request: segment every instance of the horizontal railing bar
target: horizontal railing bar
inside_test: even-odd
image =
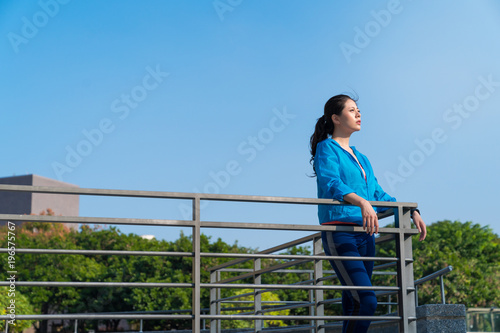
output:
[[[150,225],[169,226],[192,227],[195,225],[194,221],[184,220],[175,220],[153,219],[116,218],[94,217],[61,216],[39,215],[27,215],[5,214],[0,214],[0,220],[7,221],[36,222],[74,223],[90,224],[105,224],[116,225],[120,224],[135,225]]]
[[[276,273],[284,273],[303,274],[308,274],[313,272],[314,271],[310,270],[290,269],[284,269],[280,270],[273,271]],[[246,272],[252,272],[255,270],[251,269],[221,269],[220,272],[236,272],[234,273],[241,272],[239,273]]]
[[[52,287],[114,287],[147,288],[193,288],[195,284],[191,283],[170,283],[148,282],[85,282],[63,281],[16,281],[15,284],[17,286],[29,286]],[[7,286],[11,284],[7,281],[0,281],[0,286]]]
[[[401,316],[313,316],[291,315],[287,316],[277,315],[200,315],[201,319],[209,319],[232,320],[259,320],[257,319],[266,320],[368,320],[372,321],[381,320],[393,320],[391,321],[401,320]]]
[[[269,254],[257,254],[235,253],[218,253],[212,254],[208,253],[204,253],[203,256],[208,257],[212,256],[215,257],[240,257],[244,258],[267,259],[278,259],[301,260],[299,261],[305,260],[309,261],[316,260],[333,260],[366,261],[371,261],[375,260],[380,261],[385,261],[396,262],[400,259],[393,257],[358,257],[354,256],[350,257],[346,256],[336,256],[314,255],[291,255]],[[252,274],[258,274],[266,270],[253,271],[252,269]],[[272,266],[268,268],[272,268],[276,266]],[[282,264],[288,264],[287,262]]]
[[[252,289],[301,289],[308,290],[306,289],[321,290],[385,290],[398,291],[401,289],[396,286],[341,286],[337,285],[333,286],[327,286],[323,285],[321,286],[299,285],[287,285],[259,284],[221,284],[204,283],[200,284],[202,288],[229,288]]]
[[[160,198],[192,200],[200,195],[196,193],[169,192],[157,191],[129,190],[105,189],[87,188],[40,186],[14,185],[0,185],[0,191],[28,192],[37,193],[59,194],[78,195],[110,196],[128,197],[147,198]]]
[[[275,305],[282,304],[304,304],[304,301],[261,301],[262,306],[266,305],[266,308],[273,309],[275,308],[275,306],[267,305],[265,304],[271,304]],[[241,301],[227,301],[222,303],[227,304],[244,304],[248,303],[253,305],[255,302],[252,300],[243,300]],[[222,308],[222,310],[224,309],[229,310],[234,309],[236,308],[228,307],[226,308]],[[247,308],[252,308],[253,310],[253,307],[249,307]]]
[[[309,198],[287,197],[267,196],[245,195],[233,195],[221,194],[199,193],[177,192],[149,191],[133,190],[99,189],[68,187],[36,186],[18,185],[0,185],[0,191],[28,192],[37,193],[67,194],[80,195],[114,196],[131,197],[161,198],[176,199],[195,199],[221,201],[261,202],[276,203],[322,204],[343,205],[350,205],[350,204],[330,199]],[[416,208],[418,204],[407,202],[370,201],[371,206],[384,207],[397,207]]]
[[[173,315],[159,314],[155,315],[139,314],[134,315],[132,314],[115,314],[111,313],[109,314],[56,314],[20,315],[16,314],[15,317],[16,320],[64,320],[77,319],[86,320],[117,319],[142,319],[146,320],[161,319],[191,319],[195,316],[191,315]],[[9,315],[0,315],[0,320],[9,320],[11,319]]]
[[[334,231],[351,232],[366,233],[362,226],[358,226],[326,225],[288,224],[282,224],[262,222],[260,223],[238,222],[225,222],[201,221],[201,228],[216,228],[239,229],[248,229],[271,230],[281,230],[304,231]],[[402,233],[406,235],[415,235],[419,233],[417,229],[403,228],[380,228],[378,233],[398,234]]]
[[[318,260],[331,260],[354,261],[371,261],[375,260],[380,261],[385,261],[396,262],[400,259],[393,257],[368,257],[346,256],[338,256],[304,255],[285,255],[263,254],[247,254],[233,253],[223,254],[217,253],[215,254],[211,254],[215,257],[241,257],[245,258],[268,259],[292,259],[299,260],[303,259]],[[260,274],[261,272],[265,272],[265,270],[260,270],[258,271],[250,271],[254,274]],[[208,257],[209,256],[206,252],[204,256]],[[268,267],[273,268],[274,266]]]
[[[28,249],[16,248],[16,253],[22,253],[45,254],[58,254],[81,255],[121,255],[128,256],[126,255],[135,256],[175,256],[192,257],[195,255],[191,252],[171,252],[149,251],[131,251],[109,250],[78,250],[56,249]],[[0,248],[0,253],[9,251],[9,249],[5,248]]]
[[[309,330],[311,333],[315,326],[309,325],[301,325],[299,326],[291,326],[279,327],[267,328],[260,330],[259,330],[255,333],[263,332],[261,333],[274,332],[283,332],[302,331]],[[248,331],[253,333],[255,331],[251,330],[253,331]],[[245,332],[243,331],[237,331],[240,332]]]
[[[160,288],[193,288],[195,284],[189,283],[182,283],[132,282],[81,282],[63,281],[59,282],[55,281],[15,281],[16,286],[29,286],[52,287],[115,287]],[[373,286],[369,287],[361,286],[313,286],[291,285],[254,284],[220,284],[200,283],[201,288],[228,288],[251,289],[311,289],[334,290],[385,290],[398,291],[400,287],[380,286]],[[10,285],[10,281],[0,281],[0,286],[6,286]]]
[[[161,319],[192,319],[194,315],[150,315],[140,314],[136,315],[128,314],[118,314],[67,314],[23,315],[16,315],[16,320],[59,320],[80,319],[84,320],[99,319],[142,319],[146,320]],[[204,315],[200,315],[201,319],[239,320],[256,320],[260,319],[265,320],[369,320],[373,321],[382,320],[400,320],[402,317],[394,316],[310,316],[300,316],[292,315],[286,316],[276,315]],[[0,315],[0,320],[9,320],[11,319],[9,315]]]
[[[370,327],[378,326],[381,325],[395,321],[394,316],[388,316],[382,315],[379,320],[376,321],[371,324]],[[343,323],[333,322],[329,322],[318,326],[319,329],[324,328],[328,328],[341,327]],[[409,321],[413,321],[416,320],[416,317],[408,317]],[[398,319],[401,320],[402,318]]]
[[[453,267],[452,266],[448,266],[440,270],[430,274],[427,276],[419,279],[414,282],[414,285],[417,286],[422,284],[428,281],[436,278],[442,275],[444,275],[452,271],[453,269]]]

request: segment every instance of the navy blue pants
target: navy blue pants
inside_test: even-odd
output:
[[[322,231],[322,240],[325,254],[329,256],[352,256],[373,257],[375,254],[375,245],[374,236],[364,233],[335,232],[327,231]],[[359,261],[329,260],[338,277],[342,285],[347,286],[372,286],[371,279],[374,263],[373,261]],[[373,316],[377,305],[377,300],[374,291],[368,290],[350,290],[348,291],[343,291],[342,300],[343,314],[346,316]],[[367,331],[371,321],[348,320],[343,323],[343,333],[363,333]]]

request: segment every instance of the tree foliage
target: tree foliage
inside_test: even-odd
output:
[[[240,289],[233,294],[238,295],[243,295],[235,300],[224,307],[227,309],[235,308],[234,311],[230,310],[223,311],[223,315],[234,315],[243,313],[253,306],[252,304],[255,299],[254,291],[250,289]],[[271,306],[279,306],[281,299],[275,292],[265,292],[261,294],[262,309]],[[238,321],[222,321],[222,329],[235,328],[253,328],[253,322],[248,320],[240,320]],[[264,327],[277,327],[286,326],[283,320],[270,320],[264,322]],[[290,314],[290,308],[285,310],[266,312],[265,315],[278,315],[285,316]],[[240,307],[241,310],[235,310]]]
[[[428,226],[428,238],[423,242],[414,241],[414,271],[417,279],[449,265],[453,266],[453,271],[445,277],[447,302],[464,304],[469,307],[500,307],[500,238],[488,228],[471,223],[441,221]],[[192,260],[190,256],[126,255],[64,255],[16,253],[16,266],[19,281],[71,281],[191,283]],[[21,304],[18,314],[41,313],[45,314],[64,313],[147,311],[187,310],[192,308],[191,288],[136,288],[114,287],[85,288],[69,287],[17,287]],[[192,252],[192,238],[181,233],[177,241],[149,240],[134,234],[124,234],[114,227],[104,228],[83,225],[79,231],[71,230],[60,224],[45,223],[26,223],[16,231],[16,248],[117,250],[143,251]],[[309,280],[313,262],[289,266],[289,260],[262,259],[262,268],[284,264],[284,272],[261,275],[263,284],[293,284]],[[225,243],[220,238],[214,241],[206,235],[201,235],[201,253],[254,253],[253,249]],[[311,301],[307,290],[274,290],[263,294],[263,300],[305,302]],[[190,329],[191,320],[153,320],[144,322],[144,330]],[[425,283],[419,289],[419,304],[440,302],[439,279]],[[100,321],[79,321],[79,330],[84,331],[89,329],[117,331],[119,322],[115,320]],[[234,258],[202,257],[201,277],[202,283],[210,283],[210,268]],[[395,256],[394,241],[377,245],[378,256]],[[388,276],[374,276],[375,285],[395,285],[395,278]],[[210,306],[209,289],[201,288],[201,306],[206,309]],[[222,290],[222,298],[243,293],[249,290],[227,288]],[[307,247],[293,247],[282,254],[311,254]],[[241,260],[233,268],[253,269],[253,259]],[[309,314],[308,306],[288,310],[290,315]],[[325,314],[331,315],[340,314],[340,306],[328,305]],[[5,247],[7,229],[3,227],[0,231],[0,246]],[[221,272],[221,280],[243,274],[238,272]],[[37,333],[47,333],[47,327],[45,320],[36,327]],[[287,322],[278,321],[267,325],[302,324],[306,322],[291,321]],[[341,297],[339,292],[327,292],[324,299]],[[252,273],[247,278],[234,283],[254,283],[254,277]],[[228,321],[223,326],[237,328],[238,322]],[[291,269],[304,269],[310,272],[298,273]],[[0,270],[0,278],[7,278],[6,273]],[[325,260],[324,269],[330,270],[329,264]],[[73,328],[63,327],[68,332],[72,332]]]
[[[27,297],[18,291],[13,292],[16,295],[12,295],[12,291],[7,287],[0,286],[0,295],[3,295],[0,298],[0,315],[6,315],[10,313],[8,310],[9,306],[12,306],[11,300],[14,300],[16,314],[22,314],[33,313],[33,308]],[[29,321],[23,320],[24,321],[15,320],[13,325],[9,323],[9,331],[19,333],[28,328],[32,325],[33,321]],[[0,320],[0,331],[5,331],[6,320]],[[10,294],[11,296],[4,297]]]
[[[428,236],[424,242],[413,241],[415,245],[414,254],[414,270],[417,277],[425,276],[449,265],[453,266],[453,271],[444,277],[445,290],[447,303],[464,304],[468,307],[500,307],[500,238],[488,227],[484,227],[470,222],[462,223],[457,221],[453,222],[447,220],[435,223],[430,226]],[[419,291],[420,300],[422,304],[440,302],[439,279],[420,286]]]
[[[464,304],[468,307],[500,307],[500,237],[493,232],[491,228],[470,222],[464,222],[444,220],[429,225],[427,238],[422,242],[418,242],[418,236],[414,236],[413,242],[414,274],[416,280],[451,265],[454,269],[448,274],[444,276],[446,303],[457,304]],[[441,303],[439,278],[422,284],[419,288],[419,304],[432,304]],[[390,242],[377,247],[378,255],[383,256],[395,256],[395,244]]]

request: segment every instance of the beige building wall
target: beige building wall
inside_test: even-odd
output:
[[[33,214],[38,215],[50,208],[55,215],[70,216],[79,216],[79,195],[54,194],[22,192],[0,191],[0,214],[5,214],[28,215]],[[32,174],[30,175],[17,176],[0,178],[0,184],[19,185],[45,186],[62,187],[69,187],[78,188],[77,185],[71,184]],[[78,228],[78,224],[68,224],[68,226],[74,229]],[[0,225],[4,225],[6,221],[0,222]]]

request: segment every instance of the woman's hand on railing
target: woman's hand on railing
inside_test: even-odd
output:
[[[361,212],[363,220],[363,227],[370,236],[374,234],[372,233],[378,234],[379,230],[379,226],[378,219],[377,215],[374,209],[368,201],[354,193],[349,193],[343,197],[344,200],[361,208]]]
[[[426,237],[427,232],[425,223],[421,217],[418,211],[414,211],[412,215],[412,218],[415,225],[420,233],[419,241],[423,241]]]

